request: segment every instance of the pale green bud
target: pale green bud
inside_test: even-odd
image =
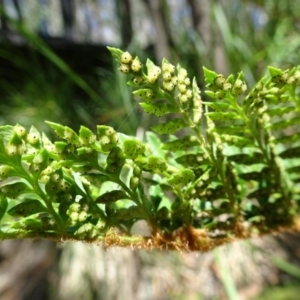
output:
[[[143,77],[139,76],[134,76],[132,80],[134,84],[139,85],[141,85],[144,81]]]
[[[135,72],[139,72],[141,70],[142,66],[142,65],[138,57],[137,57],[132,61],[131,65],[131,69]]]
[[[163,88],[168,91],[172,91],[173,90],[175,86],[174,85],[171,81],[164,81],[163,84]]]
[[[121,64],[119,68],[119,70],[123,73],[129,73],[130,69],[130,66],[127,64]]]
[[[87,212],[83,211],[81,211],[78,216],[78,221],[82,222],[86,220],[88,216]]]
[[[130,53],[128,51],[124,52],[121,56],[121,60],[122,64],[128,64],[132,61],[132,57]]]
[[[183,68],[180,68],[179,72],[177,73],[180,75],[184,77],[187,77],[188,75],[187,70]]]
[[[14,130],[19,137],[21,138],[25,138],[27,134],[26,129],[22,126],[18,124],[16,126],[15,124]]]
[[[180,92],[180,93],[184,94],[186,91],[186,85],[184,84],[178,84],[178,89]]]
[[[185,78],[184,83],[186,85],[190,85],[190,83],[191,83],[189,78]]]
[[[163,80],[167,81],[171,80],[172,76],[170,72],[163,72]]]

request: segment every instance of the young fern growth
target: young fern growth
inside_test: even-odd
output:
[[[252,230],[265,231],[288,224],[294,224],[298,209],[298,199],[299,189],[297,181],[291,179],[285,168],[291,165],[299,164],[296,150],[290,150],[299,135],[297,127],[299,123],[299,98],[300,72],[299,67],[284,71],[269,67],[270,77],[265,77],[245,96],[247,88],[242,71],[235,77],[231,74],[228,78],[204,68],[204,74],[208,89],[205,93],[214,100],[202,103],[199,89],[194,78],[192,86],[185,68],[171,66],[164,58],[161,66],[162,72],[161,81],[158,77],[154,83],[147,80],[154,64],[148,60],[146,64],[147,73],[140,69],[138,85],[134,83],[135,73],[130,71],[134,78],[128,84],[138,88],[133,93],[142,99],[140,105],[146,112],[161,116],[172,114],[172,119],[153,126],[152,130],[160,134],[173,134],[180,130],[185,129],[183,137],[173,139],[163,145],[162,149],[171,151],[170,155],[183,169],[172,175],[167,181],[172,187],[175,197],[172,203],[169,228],[175,229],[181,226],[208,228],[213,231],[224,230],[221,235],[228,236],[228,230],[235,235],[249,236]],[[189,171],[188,180],[176,177],[184,171]],[[113,55],[118,60],[119,50],[110,48]],[[287,128],[294,134],[287,136],[280,133]],[[205,119],[207,128],[201,129],[201,118]],[[300,169],[295,166],[290,169],[295,173]],[[245,232],[245,223],[252,228]],[[187,212],[186,217],[180,212],[181,210]],[[292,118],[277,121],[287,116]],[[203,105],[206,111],[203,115]]]
[[[96,133],[82,125],[78,133],[70,128],[53,122],[47,122],[59,138],[54,143],[32,126],[29,132],[20,125],[0,127],[0,239],[46,237],[58,240],[79,240],[100,242],[107,246],[115,245],[145,248],[198,250],[207,251],[220,244],[251,236],[286,229],[299,229],[299,193],[300,147],[299,143],[300,103],[300,67],[285,71],[270,67],[270,75],[261,79],[246,96],[247,86],[242,72],[235,76],[225,77],[205,68],[206,94],[211,100],[203,102],[195,79],[190,79],[186,70],[179,65],[175,67],[165,59],[159,67],[148,59],[144,68],[139,58],[115,48],[108,48],[120,65],[118,70],[130,77],[128,84],[134,88],[133,94],[141,100],[139,104],[145,112],[160,117],[159,121],[146,136],[146,142],[117,132],[111,127],[98,124]],[[148,237],[131,234],[133,225],[140,220],[145,220],[151,233]],[[158,135],[165,135],[163,144]]]

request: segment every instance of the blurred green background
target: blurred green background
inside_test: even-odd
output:
[[[107,45],[126,49],[143,59],[150,58],[159,64],[163,57],[174,63],[180,62],[203,88],[202,65],[225,75],[243,70],[250,88],[264,73],[268,64],[285,69],[300,64],[300,0],[288,0],[243,1],[235,0],[111,0],[0,0],[0,125],[19,123],[28,127],[32,125],[52,135],[44,120],[63,123],[77,130],[81,124],[93,128],[98,124],[107,124],[124,133],[141,136],[155,120],[141,112],[126,83],[126,77],[116,71],[117,67],[106,49]],[[275,238],[269,237],[222,248],[210,254],[187,254],[148,252],[115,249],[105,252],[101,247],[78,244],[64,244],[58,246],[48,241],[10,241],[0,242],[0,299],[150,299],[297,299],[299,292],[300,238],[296,233]]]

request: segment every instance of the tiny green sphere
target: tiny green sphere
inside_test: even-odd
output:
[[[92,228],[88,233],[88,238],[93,239],[98,235],[98,231],[94,228]]]
[[[232,84],[228,82],[225,82],[222,87],[222,90],[226,92],[230,90],[232,86]]]
[[[192,91],[189,89],[187,89],[185,95],[186,95],[188,99],[192,98]]]
[[[139,76],[134,76],[132,80],[134,84],[139,85],[141,85],[143,82],[144,81],[143,77]]]
[[[185,76],[179,73],[177,77],[178,79],[178,83],[180,84],[184,84],[184,82],[186,78]]]
[[[188,98],[186,94],[179,94],[178,96],[181,104],[184,104],[188,102]]]
[[[63,196],[65,197],[63,198],[66,203],[69,203],[73,201],[73,195],[69,193],[67,193]]]
[[[286,72],[284,73],[280,76],[280,81],[286,83],[287,83],[287,81],[289,78],[290,77],[288,73]]]
[[[106,127],[108,127],[105,131],[105,135],[109,136],[115,133],[115,131],[112,127],[108,126]]]
[[[290,76],[287,80],[287,84],[293,84],[295,81],[295,77],[294,76]]]
[[[39,182],[46,184],[50,179],[50,176],[42,174],[41,174],[39,178]]]
[[[160,67],[156,66],[151,70],[153,73],[157,73],[155,74],[160,75],[161,74],[161,70]]]
[[[82,222],[86,220],[88,216],[87,212],[83,211],[81,211],[78,215],[78,221]]]
[[[130,66],[127,64],[121,64],[119,68],[119,70],[123,73],[129,73],[130,69]]]
[[[13,156],[18,155],[18,150],[17,146],[12,144],[9,144],[5,146],[6,154],[9,156]]]
[[[121,57],[121,60],[122,64],[128,64],[132,61],[132,57],[130,53],[127,51],[123,53]]]
[[[155,83],[155,82],[158,78],[159,75],[155,72],[150,72],[148,75],[148,79],[149,83]]]
[[[39,141],[39,136],[38,138],[37,134],[33,133],[29,133],[27,136],[27,142],[32,145],[34,145],[38,143]]]
[[[221,90],[220,90],[215,93],[215,97],[218,99],[221,99],[225,97],[225,92]]]
[[[214,80],[214,84],[221,88],[223,87],[223,83],[224,84],[226,79],[225,78],[223,75],[218,75]]]
[[[37,172],[41,171],[41,167],[40,164],[31,163],[29,169],[31,172],[39,173]]]
[[[137,57],[132,61],[131,66],[131,70],[134,72],[138,72],[140,71],[142,67],[142,63],[140,61],[138,57]]]
[[[173,83],[170,81],[166,82],[168,81],[164,81],[163,84],[163,88],[168,91],[172,91],[174,88],[175,87]]]
[[[300,79],[300,71],[298,70],[293,74],[295,75],[293,75],[296,80]]]
[[[23,155],[26,151],[27,150],[25,144],[20,144],[22,145],[18,145],[17,149],[18,153],[18,155]]]
[[[169,72],[173,75],[175,72],[175,66],[171,64],[169,64],[168,67],[168,72]]]
[[[100,138],[100,143],[103,151],[107,152],[111,150],[113,146],[111,144],[110,140],[108,136],[105,135]]]
[[[88,212],[90,208],[89,204],[87,203],[83,203],[80,205],[80,209],[83,211]]]
[[[50,180],[53,182],[58,182],[59,181],[61,177],[60,174],[56,173],[54,173],[50,176]]]
[[[239,79],[237,79],[234,84],[234,88],[242,89],[241,88],[243,84],[243,81]]]
[[[22,138],[26,137],[27,133],[25,128],[22,126],[18,124],[14,127],[14,130],[19,137]]]
[[[167,81],[171,80],[172,76],[170,72],[163,72],[163,80]]]
[[[178,89],[180,92],[180,93],[184,94],[185,93],[187,89],[185,84],[178,84]]]
[[[141,168],[137,166],[135,166],[133,170],[133,174],[136,176],[140,176],[141,172]]]
[[[78,221],[79,217],[79,214],[76,212],[71,212],[68,214],[71,220],[75,222]]]
[[[119,137],[117,133],[115,132],[109,136],[110,142],[111,144],[115,145],[118,141]]]
[[[101,230],[105,228],[106,224],[103,220],[99,219],[96,225],[96,228],[99,230]]]
[[[169,72],[169,66],[168,68],[169,63],[165,62],[163,62],[162,67],[162,71],[165,72]]]
[[[62,179],[58,182],[58,186],[60,190],[61,191],[65,192],[69,190],[70,186],[68,182],[64,179]]]
[[[69,210],[67,211],[72,212],[79,212],[81,209],[81,205],[78,203],[73,203],[69,208]]]
[[[149,72],[148,75],[148,79],[149,83],[155,83],[156,79],[157,80],[161,73],[161,69],[157,66],[153,67]]]
[[[6,179],[14,170],[11,166],[5,165],[1,165],[0,168],[0,178],[2,179]]]
[[[174,75],[171,79],[171,82],[175,85],[177,85],[178,81],[178,78],[175,76]]]
[[[162,68],[163,72],[169,72],[172,76],[175,72],[175,66],[167,62],[165,62],[162,64]]]
[[[180,75],[184,77],[187,77],[188,75],[187,70],[183,68],[181,68],[178,73]]]
[[[40,154],[35,155],[35,157],[33,159],[33,163],[39,164],[43,162],[44,158],[42,154],[38,153]]]
[[[185,78],[184,83],[186,85],[190,85],[191,82],[189,78]]]
[[[153,98],[154,97],[154,93],[153,90],[149,89],[146,93],[145,97],[146,95],[146,98]]]
[[[47,168],[43,170],[42,174],[45,175],[51,175],[54,171],[52,167],[51,166],[47,166]]]
[[[136,189],[134,188],[138,187],[140,180],[139,178],[134,176],[135,177],[131,177],[130,182],[130,188],[132,189]]]

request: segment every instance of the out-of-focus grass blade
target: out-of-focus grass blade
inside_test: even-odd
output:
[[[295,266],[288,262],[282,259],[275,256],[274,255],[271,259],[272,262],[275,266],[289,274],[299,279],[300,279],[300,268]]]
[[[221,5],[218,4],[213,7],[213,11],[215,19],[217,23],[223,38],[223,41],[227,50],[227,52],[228,56],[234,52],[234,36],[231,31],[229,25],[228,20],[223,10]]]
[[[218,247],[214,251],[213,249],[213,253],[215,260],[215,262],[217,266],[220,273],[222,283],[225,289],[229,300],[239,300],[239,296],[233,280],[228,269],[226,267],[222,260]]]
[[[81,77],[77,74],[58,56],[57,56],[43,40],[29,30],[23,25],[18,21],[11,19],[4,11],[0,6],[0,15],[8,21],[10,26],[20,34],[26,39],[28,43],[35,47],[37,51],[38,51],[48,59],[54,64],[81,88],[90,96],[93,101],[99,103],[99,96]]]

